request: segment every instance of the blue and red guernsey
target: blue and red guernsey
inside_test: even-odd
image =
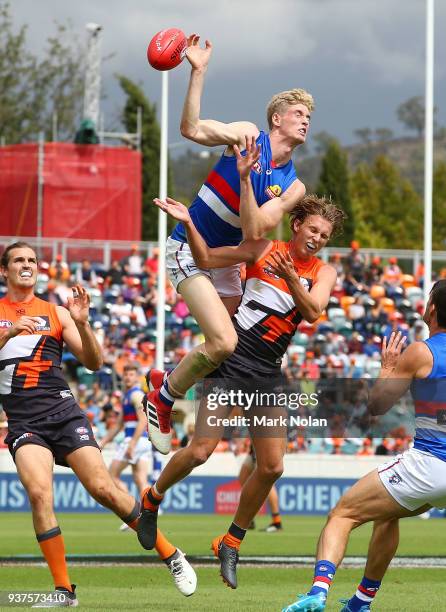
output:
[[[424,379],[416,379],[411,386],[411,392],[415,402],[416,428],[414,443],[414,448],[431,454],[446,462],[446,333],[442,332],[436,334],[424,341],[433,355],[433,367],[428,377]]]
[[[135,386],[125,392],[122,405],[123,411],[124,429],[125,437],[132,437],[138,422],[138,419],[135,408],[132,401],[132,396],[134,392],[144,393],[139,385],[135,385]],[[141,437],[147,437],[147,431],[144,431]]]
[[[242,234],[239,214],[240,200],[240,181],[236,163],[236,157],[223,154],[208,176],[195,199],[190,206],[189,211],[194,224],[207,243],[209,247],[236,246],[242,241]],[[297,178],[294,166],[291,160],[283,166],[276,166],[272,159],[269,135],[261,131],[256,141],[261,147],[261,153],[260,158],[251,172],[251,179],[256,200],[259,206],[285,192]],[[188,242],[184,226],[180,223],[175,228],[171,237],[181,242]],[[245,150],[242,155],[246,154]]]

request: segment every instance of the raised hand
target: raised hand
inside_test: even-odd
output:
[[[387,370],[394,370],[396,366],[399,357],[406,343],[406,337],[400,332],[392,332],[388,341],[387,341],[385,337],[383,338],[381,355],[382,353],[382,369]]]
[[[199,70],[207,67],[212,51],[212,45],[210,41],[206,40],[204,49],[200,47],[199,43],[200,39],[200,36],[196,34],[191,34],[187,40],[187,45],[186,56],[193,69]]]
[[[90,297],[85,288],[80,285],[75,285],[72,289],[73,297],[69,297],[67,301],[67,306],[71,316],[75,323],[84,324],[88,322],[89,314]]]
[[[246,155],[242,156],[239,148],[237,145],[233,145],[234,152],[237,160],[237,168],[241,178],[244,179],[248,178],[253,167],[259,159],[261,151],[261,146],[256,144],[256,139],[254,136],[251,138],[245,135],[245,143]]]
[[[288,251],[285,256],[281,252],[277,251],[270,254],[266,262],[274,274],[285,280],[290,280],[298,276],[295,270],[293,261]]]
[[[168,196],[164,202],[158,198],[154,198],[153,202],[156,206],[168,214],[172,217],[184,223],[188,223],[190,221],[190,217],[188,208],[183,204],[169,197]]]

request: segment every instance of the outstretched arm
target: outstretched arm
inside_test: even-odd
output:
[[[269,231],[273,229],[281,222],[284,215],[292,210],[295,206],[305,195],[305,187],[302,182],[296,179],[288,189],[279,197],[273,199],[259,207],[255,197],[250,176],[251,170],[260,157],[260,149],[255,138],[246,135],[245,140],[246,155],[242,156],[238,146],[234,144],[234,151],[237,158],[237,165],[240,176],[240,218],[243,235],[245,239],[258,239],[262,237]]]
[[[206,40],[204,49],[200,47],[199,42],[200,37],[193,33],[188,39],[188,44],[186,56],[192,67],[189,84],[184,104],[180,127],[181,134],[192,141],[209,146],[241,144],[246,133],[258,137],[259,130],[252,122],[238,122],[226,124],[215,120],[204,120],[200,118],[201,99],[204,83],[204,78],[212,51],[212,44]]]
[[[244,262],[251,264],[270,248],[271,242],[267,240],[255,241],[245,241],[237,246],[227,246],[215,248],[210,248],[196,228],[189,214],[188,208],[181,203],[170,198],[163,201],[156,198],[154,204],[169,215],[183,223],[186,230],[189,245],[195,262],[198,267],[205,269],[226,267],[238,263]]]

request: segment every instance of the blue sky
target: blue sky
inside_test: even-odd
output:
[[[411,96],[424,94],[425,0],[243,0],[225,0],[217,5],[206,0],[125,0],[78,0],[71,2],[56,0],[22,0],[11,4],[16,25],[29,23],[28,41],[39,52],[47,36],[54,32],[53,21],[71,19],[81,42],[85,40],[85,22],[94,21],[104,26],[103,41],[104,56],[114,52],[114,57],[103,64],[103,88],[107,98],[103,105],[107,126],[118,128],[117,119],[123,100],[114,73],[121,73],[142,84],[148,97],[159,104],[161,75],[146,64],[146,47],[153,34],[161,29],[174,26],[182,28],[186,33],[197,32],[213,41],[214,49],[203,96],[202,115],[224,121],[250,120],[265,128],[265,107],[271,96],[278,91],[295,87],[307,88],[314,96],[316,103],[311,132],[328,131],[346,145],[355,141],[354,130],[363,127],[377,128],[388,127],[398,134],[407,134],[396,118],[396,106]],[[443,34],[446,24],[446,1],[436,0],[436,101],[439,123],[446,125],[446,92],[445,63],[439,60],[446,57],[446,42]],[[181,141],[178,126],[189,70],[185,62],[170,73],[170,106],[169,139],[171,143]]]

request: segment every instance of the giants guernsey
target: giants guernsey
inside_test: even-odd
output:
[[[240,179],[236,163],[236,157],[223,154],[218,162],[208,176],[190,207],[189,212],[194,224],[207,243],[209,247],[236,246],[243,240],[239,215],[240,199]],[[251,180],[256,200],[259,206],[285,192],[297,178],[292,160],[283,166],[275,166],[272,158],[269,135],[261,131],[256,142],[261,145],[261,155],[251,172]],[[188,242],[184,226],[180,223],[175,228],[171,237],[181,242]]]
[[[239,360],[245,363],[245,373],[249,375],[246,371],[246,363],[255,364],[254,375],[280,371],[281,361],[299,324],[303,318],[294,301],[285,280],[278,277],[271,271],[266,261],[273,252],[280,252],[285,255],[290,250],[290,243],[274,241],[268,253],[254,264],[246,269],[246,285],[241,303],[235,315],[234,322],[238,337],[238,342],[235,353],[228,359],[235,364]],[[295,269],[305,290],[310,291],[324,262],[313,256],[307,261],[293,259]]]
[[[125,392],[123,402],[123,411],[124,429],[125,437],[132,437],[134,433],[138,420],[135,407],[132,401],[132,396],[134,392],[139,392],[143,394],[141,387],[137,385]],[[148,437],[147,431],[144,431],[141,437]]]
[[[57,314],[55,305],[35,297],[29,302],[12,303],[8,298],[0,298],[0,329],[11,327],[22,315],[39,317],[40,321],[36,333],[23,332],[8,340],[0,352],[0,400],[10,421],[24,421],[31,422],[64,409],[73,398],[61,370],[61,360],[63,343],[62,334],[62,327]]]
[[[416,428],[414,443],[414,448],[431,454],[446,462],[446,333],[442,332],[434,335],[424,341],[433,355],[433,366],[428,378],[414,380],[411,385],[411,392],[415,402]]]

